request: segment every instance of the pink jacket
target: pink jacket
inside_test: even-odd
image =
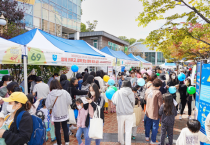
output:
[[[86,110],[83,108],[79,110],[79,114],[77,118],[77,127],[85,128],[86,127],[85,124],[86,119],[88,112],[88,110]]]

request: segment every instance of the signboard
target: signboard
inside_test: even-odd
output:
[[[28,64],[33,65],[50,65],[69,66],[73,65],[84,66],[112,66],[114,62],[113,63],[114,59],[110,58],[93,56],[89,55],[76,54],[70,53],[55,52],[43,51],[38,48],[27,47],[28,49]]]
[[[9,70],[0,70],[0,81],[1,81],[3,76],[6,75],[10,75]]]
[[[108,75],[111,76],[113,75],[113,67],[112,66],[108,66]]]
[[[8,50],[7,48],[5,52],[5,49],[1,49],[0,52],[1,64],[21,64],[22,60],[21,58],[22,54],[22,50],[20,45],[16,45],[16,46],[9,47]]]
[[[202,67],[202,72],[201,70],[202,74],[200,80],[201,80],[200,91],[199,110],[198,108],[198,119],[201,124],[201,130],[199,130],[205,134],[205,121],[207,116],[210,112],[210,94],[209,96],[210,92],[210,64],[203,64]]]

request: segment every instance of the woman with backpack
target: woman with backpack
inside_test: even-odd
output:
[[[9,130],[6,130],[0,129],[0,138],[4,138],[7,145],[22,145],[27,144],[30,140],[33,130],[33,121],[31,116],[28,112],[29,109],[30,111],[31,105],[31,104],[25,94],[21,92],[14,92],[7,98],[3,98],[4,103],[5,102],[8,102],[7,109],[11,114],[5,118],[5,125],[8,125]],[[19,119],[19,124],[17,123],[18,121]],[[22,117],[19,116],[23,115],[22,116]]]
[[[47,97],[46,104],[45,104],[48,110],[52,110],[52,122],[54,122],[56,138],[57,140],[57,144],[54,145],[61,145],[61,137],[60,128],[60,124],[62,124],[62,126],[64,134],[65,145],[69,145],[69,137],[68,133],[67,122],[69,118],[69,114],[68,111],[69,105],[73,104],[72,103],[72,100],[70,95],[66,90],[62,89],[62,85],[57,81],[59,80],[53,79],[50,84],[50,92]]]

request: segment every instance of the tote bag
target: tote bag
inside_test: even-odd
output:
[[[93,118],[91,119],[90,120],[89,136],[89,138],[96,139],[103,139],[103,119],[100,118],[100,106],[97,106],[95,111],[94,114]]]
[[[69,120],[68,124],[76,124],[75,115],[74,116],[74,111],[70,106],[68,110],[69,114]]]

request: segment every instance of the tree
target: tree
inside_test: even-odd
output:
[[[136,41],[138,42],[144,42],[146,40],[141,38],[138,40]]]
[[[140,14],[136,20],[140,23],[137,25],[146,27],[150,22],[155,21],[162,20],[166,20],[165,24],[160,28],[151,32],[144,42],[148,46],[152,49],[156,47],[163,51],[165,57],[169,57],[167,54],[171,51],[165,51],[170,48],[171,50],[173,45],[177,45],[184,40],[187,44],[187,41],[193,41],[190,39],[193,39],[200,43],[201,42],[207,44],[205,45],[210,45],[208,41],[209,37],[205,36],[209,32],[210,22],[210,2],[207,0],[199,0],[201,1],[193,0],[187,2],[184,0],[154,0],[150,3],[149,0],[139,0],[143,3],[144,11]],[[176,13],[172,15],[168,16],[163,16],[168,10],[176,8],[174,7],[185,7],[189,8],[190,12],[185,12],[181,14]],[[202,20],[204,30],[206,31],[198,31],[197,26],[200,20]],[[180,48],[180,52],[188,47],[184,47],[184,43],[179,46],[174,47],[174,49]],[[178,23],[180,18],[186,18],[186,23]],[[184,55],[187,57],[192,54],[188,53]],[[172,29],[176,27],[176,30]],[[187,52],[192,52],[191,50]],[[205,51],[205,49],[202,50]],[[196,48],[199,49],[201,48]]]
[[[6,18],[9,24],[10,23],[20,21],[24,18],[24,13],[25,9],[24,7],[20,7],[18,6],[18,2],[16,1],[4,0],[0,0],[0,11],[2,11],[4,15],[5,19]]]
[[[130,38],[129,41],[130,46],[131,45],[137,41],[135,38]]]
[[[125,36],[119,36],[118,38],[129,43],[129,39]]]
[[[95,19],[92,24],[90,21],[85,22],[87,23],[88,27],[88,29],[86,25],[86,24],[82,23],[81,24],[81,32],[93,32],[95,30],[98,23],[97,19],[96,21]]]

